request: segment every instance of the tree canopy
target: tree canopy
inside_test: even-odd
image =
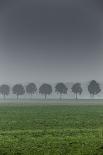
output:
[[[76,83],[71,87],[73,88],[71,88],[73,93],[76,95],[76,99],[79,97],[77,96],[78,94],[81,95],[82,91],[83,91],[80,83]]]
[[[10,87],[8,85],[4,84],[0,86],[0,92],[4,97],[5,100],[5,96],[8,96],[10,92]]]
[[[99,83],[94,80],[92,80],[89,84],[88,86],[88,90],[91,96],[92,95],[93,96],[98,94],[99,92],[100,94],[101,89]]]
[[[12,90],[13,92],[13,94],[17,95],[17,100],[20,95],[24,95],[25,94],[25,90],[23,85],[21,84],[17,84],[15,85],[14,85]]]
[[[68,89],[64,83],[57,83],[55,87],[55,93],[56,91],[59,95],[60,93],[60,100],[62,95],[63,94],[67,94]]]
[[[37,90],[36,84],[32,83],[30,83],[26,86],[26,90],[27,94],[33,95],[33,93],[34,95]]]
[[[45,95],[45,100],[48,94],[49,96],[52,92],[52,86],[49,84],[44,83],[44,84],[41,85],[39,89],[39,93]]]

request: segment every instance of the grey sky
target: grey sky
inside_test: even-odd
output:
[[[103,15],[103,4],[102,0],[51,0],[8,0],[1,0],[0,3],[0,74],[0,81],[3,82],[41,81],[53,82],[62,81],[85,81],[93,79],[99,80],[103,80]]]

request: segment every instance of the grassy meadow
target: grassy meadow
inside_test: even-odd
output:
[[[0,155],[103,155],[103,105],[80,105],[56,105],[42,104],[38,105],[28,104],[18,104],[13,105],[3,104],[0,105]]]

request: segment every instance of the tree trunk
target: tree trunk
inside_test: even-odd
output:
[[[19,95],[17,95],[17,101],[19,99]]]
[[[47,94],[45,94],[45,101],[47,98]]]
[[[94,94],[90,94],[91,99],[94,99]]]
[[[5,93],[4,95],[4,101],[5,99]]]
[[[62,94],[60,92],[60,100],[62,100]]]
[[[76,92],[76,100],[78,100],[78,94]]]
[[[31,98],[29,99],[32,99],[33,94],[31,92]]]

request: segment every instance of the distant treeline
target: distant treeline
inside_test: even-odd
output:
[[[38,89],[35,83],[30,83],[25,86],[24,86],[21,84],[16,84],[11,88],[12,90],[12,94],[15,94],[17,98],[18,101],[19,97],[20,96],[26,94],[31,95],[29,96],[33,96],[33,95],[38,93],[44,95],[44,96],[46,100],[47,96],[52,94],[53,90],[52,85],[46,83],[42,84]],[[91,97],[92,96],[99,94],[101,91],[100,84],[94,80],[90,81],[87,87],[88,87],[88,91]],[[61,100],[63,95],[66,94],[67,94],[68,90],[67,86],[64,83],[60,82],[55,85],[55,94],[56,92],[59,96],[60,100]],[[81,83],[77,82],[79,83],[74,83],[71,88],[71,91],[75,94],[75,98],[78,99],[78,95],[81,95],[83,91],[83,89],[81,85]],[[10,86],[6,84],[2,84],[0,87],[0,92],[1,93],[5,100],[6,96],[7,96],[11,93],[10,90]]]

